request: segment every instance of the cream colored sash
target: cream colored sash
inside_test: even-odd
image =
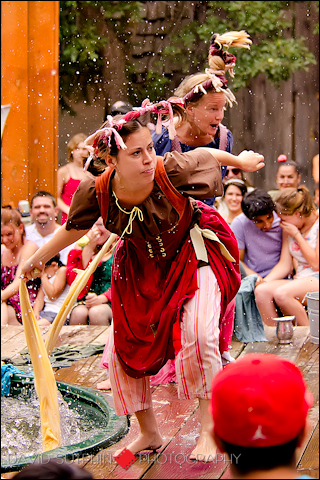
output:
[[[193,228],[190,231],[190,235],[196,255],[197,260],[202,260],[208,263],[208,257],[206,247],[203,238],[204,237],[216,242],[218,242],[220,250],[222,254],[228,260],[232,262],[237,262],[229,252],[223,243],[222,243],[214,232],[208,229],[201,229],[198,224],[195,224]]]

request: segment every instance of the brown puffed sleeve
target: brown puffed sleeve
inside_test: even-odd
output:
[[[73,196],[66,224],[66,230],[76,229],[77,230],[83,230],[91,228],[101,215],[96,195],[95,178],[90,173],[86,178],[82,180]]]
[[[196,199],[200,200],[223,195],[223,189],[220,164],[214,156],[204,148],[199,147],[188,152],[182,153],[175,151],[164,154],[164,163],[167,174],[171,182],[180,193],[185,193]]]

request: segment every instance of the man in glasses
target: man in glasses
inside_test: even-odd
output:
[[[233,166],[227,166],[226,169],[226,173],[223,179],[223,183],[224,183],[228,180],[236,178],[239,179],[243,180],[243,172],[241,169],[232,167]]]

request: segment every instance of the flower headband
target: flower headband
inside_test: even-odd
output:
[[[228,70],[231,77],[234,77],[234,73],[233,69],[236,62],[236,57],[228,52],[223,50],[223,46],[230,47],[237,47],[250,49],[251,41],[248,34],[242,30],[238,32],[236,31],[226,33],[222,35],[216,34],[212,35],[210,42],[209,55],[208,60],[211,68],[206,68],[205,73],[210,78],[192,88],[184,97],[180,99],[184,105],[188,102],[195,99],[194,97],[207,94],[207,90],[213,87],[215,91],[225,93],[230,107],[235,100],[234,96],[227,86],[228,81],[225,77],[225,72]],[[224,68],[215,66],[216,62],[214,57],[220,57],[223,62]]]
[[[107,116],[107,119],[109,126],[99,129],[85,140],[85,144],[86,144],[90,154],[84,166],[84,170],[87,170],[94,156],[98,156],[99,152],[98,143],[102,140],[104,144],[110,147],[112,134],[113,135],[118,149],[125,149],[127,148],[121,136],[118,132],[123,126],[127,122],[134,120],[148,112],[158,114],[158,117],[156,127],[156,133],[160,134],[162,130],[162,115],[169,115],[169,127],[168,125],[169,137],[171,140],[175,137],[176,133],[173,120],[173,112],[171,103],[167,101],[161,101],[155,104],[150,103],[149,98],[143,101],[142,106],[126,113],[120,120],[115,120],[115,118],[111,116]],[[87,145],[92,142],[93,141],[92,145]]]

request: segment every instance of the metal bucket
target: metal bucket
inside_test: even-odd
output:
[[[306,296],[307,299],[308,313],[310,328],[310,337],[311,342],[315,344],[319,344],[319,292],[308,292]]]

